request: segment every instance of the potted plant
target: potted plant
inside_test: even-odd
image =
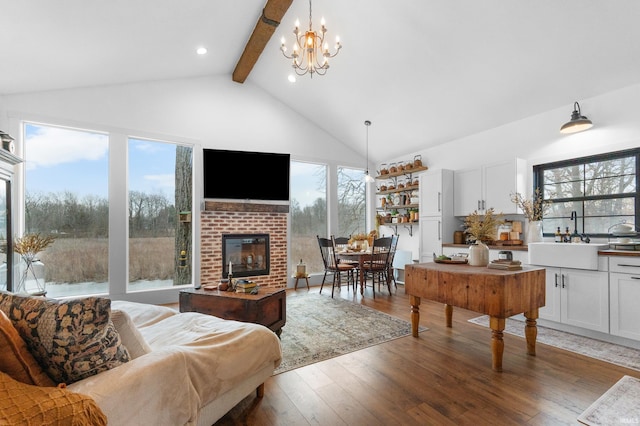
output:
[[[489,249],[485,242],[492,242],[498,226],[504,223],[503,217],[503,213],[495,214],[492,207],[483,214],[478,213],[477,210],[473,212],[465,218],[464,224],[466,228],[466,232],[474,243],[469,247],[469,264],[473,266],[486,266],[489,262]]]
[[[13,250],[20,255],[25,264],[25,268],[21,275],[18,285],[14,292],[19,293],[29,293],[33,295],[45,295],[44,265],[38,260],[36,256],[54,242],[54,238],[50,236],[43,236],[39,234],[27,234],[22,237],[15,240]],[[27,281],[30,276],[35,280],[36,291],[28,291],[27,286]]]
[[[550,199],[544,200],[540,188],[536,188],[530,200],[519,193],[511,194],[511,199],[522,211],[528,222],[527,229],[527,243],[534,242],[539,242],[543,241],[542,222],[544,215],[551,207],[551,203]]]

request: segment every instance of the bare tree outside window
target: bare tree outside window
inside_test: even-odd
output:
[[[639,161],[640,149],[626,151],[536,166],[534,168],[534,175],[537,186],[542,188],[545,199],[551,200],[552,204],[550,211],[543,219],[544,234],[552,235],[557,226],[564,230],[568,225],[572,231],[575,225],[570,220],[571,212],[576,211],[578,218],[578,232],[596,236],[606,236],[611,226],[623,222],[635,224],[638,211],[637,206],[638,200],[637,193],[638,171],[636,165]]]

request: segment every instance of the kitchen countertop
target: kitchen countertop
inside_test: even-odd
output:
[[[498,250],[521,251],[528,251],[527,245],[508,245],[510,246],[502,245],[488,245],[490,250]],[[444,247],[463,248],[469,248],[469,244],[458,244],[446,243],[441,245]]]
[[[602,250],[598,252],[598,254],[604,256],[611,256],[632,257],[640,257],[640,251],[626,250]]]
[[[609,256],[632,257],[640,257],[640,251],[626,250],[618,250],[609,249],[598,251],[598,254],[602,256]],[[521,251],[528,251],[527,245],[510,246],[498,245],[489,245],[489,250],[498,250]],[[468,248],[470,244],[454,244],[449,243],[441,245],[444,247],[463,248]]]

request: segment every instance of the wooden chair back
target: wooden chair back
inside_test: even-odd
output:
[[[325,270],[328,271],[335,271],[337,263],[336,258],[333,240],[328,238],[325,238],[317,236],[319,246]]]

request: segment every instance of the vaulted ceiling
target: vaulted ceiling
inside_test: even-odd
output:
[[[314,27],[325,17],[330,41],[338,34],[344,47],[325,76],[299,76],[296,83],[289,83],[290,63],[278,51],[282,35],[291,44],[296,17],[305,29],[309,13],[308,1],[274,0],[274,15],[270,15],[268,0],[217,1],[205,0],[66,0],[62,2],[46,0],[0,0],[2,19],[0,27],[0,94],[5,94],[220,74],[231,79],[245,48],[264,11],[274,34],[270,36],[268,27],[256,44],[251,44],[254,66],[245,71],[246,82],[258,86],[338,139],[364,154],[365,118],[374,122],[369,130],[370,156],[375,161],[382,161],[564,106],[568,120],[574,102],[640,82],[640,1],[634,0],[603,1],[599,0],[394,0],[317,0],[313,2]],[[207,56],[197,56],[194,50],[201,45],[209,49]],[[272,26],[279,14],[283,15],[279,27]],[[581,102],[584,114],[588,115],[588,105]]]

